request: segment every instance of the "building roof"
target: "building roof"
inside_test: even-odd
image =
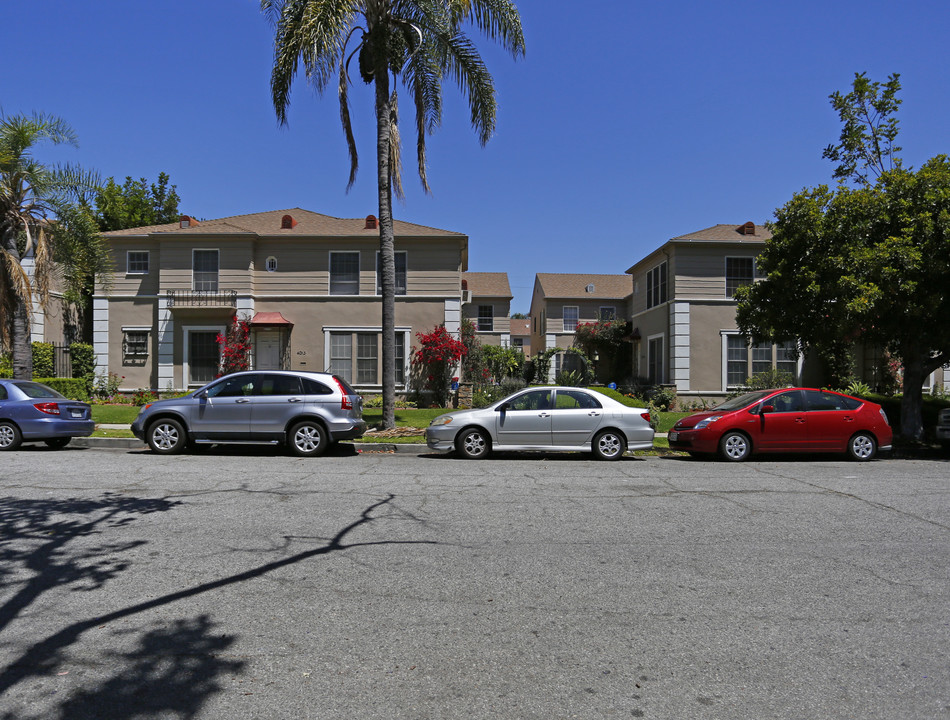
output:
[[[530,319],[524,319],[512,318],[510,321],[510,332],[511,336],[527,336],[531,334],[530,323]]]
[[[511,292],[507,273],[469,272],[463,272],[462,277],[473,297],[500,297],[510,299],[514,296]]]
[[[642,263],[654,254],[672,245],[679,245],[708,243],[712,244],[749,245],[761,248],[766,241],[772,237],[771,232],[764,226],[755,224],[751,221],[740,225],[730,224],[718,224],[705,229],[672,238],[655,250],[643,257],[627,269],[626,273],[631,274]]]
[[[545,298],[558,298],[623,299],[632,294],[632,277],[625,274],[560,274],[538,273],[536,279],[540,286]]]
[[[186,216],[181,217],[191,220],[187,227],[183,227],[181,222],[118,230],[102,233],[106,237],[138,236],[156,233],[189,235],[226,234],[250,233],[262,236],[284,236],[379,237],[378,225],[368,221],[376,221],[375,217],[344,219],[321,214],[299,208],[292,208],[216,219],[196,221]],[[396,236],[423,237],[442,237],[449,236],[466,237],[463,233],[443,230],[397,220],[393,222]],[[283,222],[286,216],[291,218],[291,222]]]

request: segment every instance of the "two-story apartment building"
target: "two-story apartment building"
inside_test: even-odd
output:
[[[632,286],[630,275],[590,274],[558,274],[540,273],[536,274],[530,309],[531,332],[530,345],[534,354],[553,348],[567,349],[573,345],[576,329],[579,324],[627,318]],[[552,379],[560,369],[561,354],[557,354],[551,368]]]
[[[742,225],[718,225],[671,239],[627,270],[632,279],[633,290],[630,317],[635,329],[634,374],[656,383],[674,385],[679,395],[720,396],[743,384],[753,374],[768,369],[788,370],[798,381],[802,379],[802,364],[790,345],[752,344],[739,334],[735,319],[736,305],[734,294],[738,287],[754,282],[757,276],[756,258],[771,235],[766,227],[749,222]]]
[[[472,322],[475,327],[477,339],[483,344],[507,347],[511,344],[510,305],[512,297],[507,273],[477,272],[464,272],[462,276],[463,298],[463,316]]]
[[[120,388],[184,389],[206,383],[217,374],[220,350],[216,338],[236,315],[251,324],[252,366],[258,369],[328,370],[344,377],[362,391],[371,392],[381,387],[381,297],[379,267],[379,234],[377,218],[341,219],[298,208],[200,221],[184,216],[179,223],[106,232],[116,271],[108,293],[101,287],[94,298],[94,339],[98,373],[110,371],[124,377]],[[452,332],[460,330],[462,307],[462,273],[468,269],[468,238],[465,234],[395,221],[397,387],[405,387],[415,333],[443,324]]]

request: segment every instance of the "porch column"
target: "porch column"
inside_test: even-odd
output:
[[[95,374],[105,376],[109,371],[109,300],[104,297],[93,297],[93,343],[95,359]]]
[[[170,388],[179,389],[175,382],[174,343],[175,325],[172,313],[166,296],[160,295],[158,299],[158,321],[157,325],[158,351],[158,389],[163,390]],[[187,383],[183,382],[182,387],[186,387]]]
[[[671,381],[676,387],[677,392],[689,391],[690,387],[690,307],[688,303],[682,302],[670,303],[670,367]]]

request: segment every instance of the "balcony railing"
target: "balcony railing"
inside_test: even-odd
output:
[[[236,308],[236,290],[203,291],[197,290],[168,290],[166,294],[168,307],[211,307]]]

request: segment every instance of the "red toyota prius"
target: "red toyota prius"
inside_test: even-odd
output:
[[[688,416],[677,422],[668,434],[669,448],[696,454],[718,453],[728,461],[744,461],[753,453],[823,452],[846,453],[856,461],[868,461],[874,458],[878,450],[891,450],[892,432],[882,406],[869,401],[830,391],[807,388],[786,388],[752,392],[729,400],[710,410]]]

